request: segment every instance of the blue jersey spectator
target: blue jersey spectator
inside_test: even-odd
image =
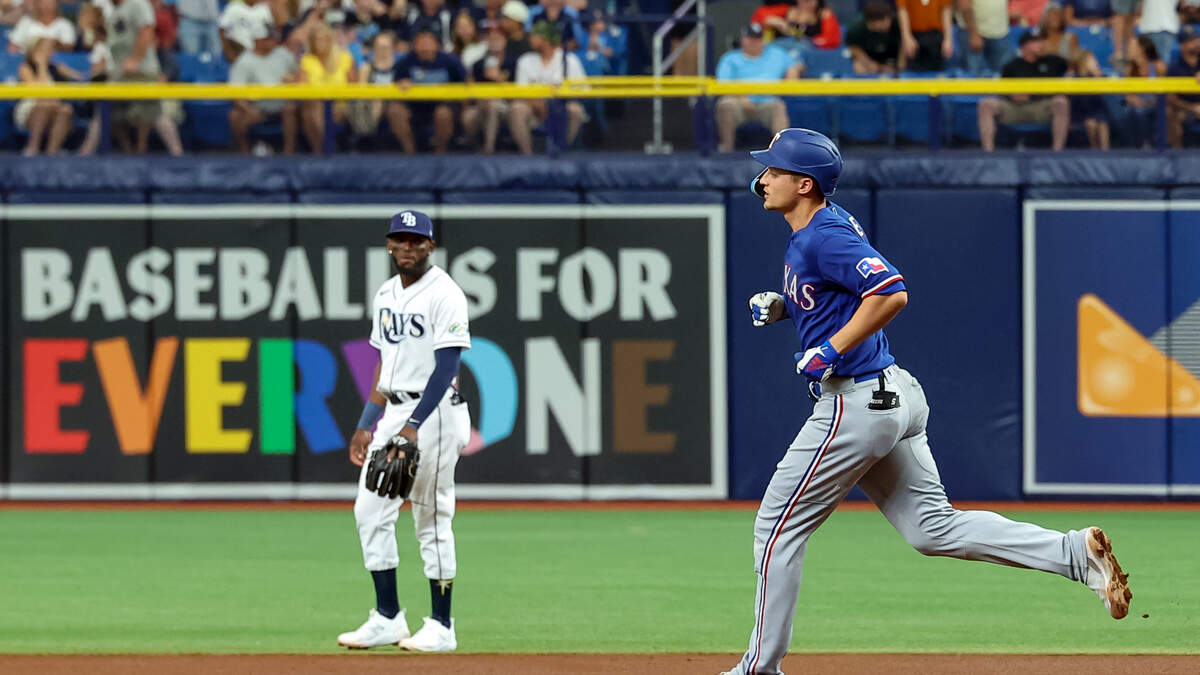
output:
[[[781,49],[764,45],[763,30],[759,24],[751,24],[742,30],[740,49],[728,52],[722,56],[717,66],[716,77],[722,81],[774,81],[799,78],[804,71],[804,62]],[[724,96],[717,100],[716,114],[718,131],[718,149],[723,152],[732,152],[737,128],[744,122],[756,119],[775,133],[790,125],[786,109],[781,99],[775,96]]]
[[[1200,94],[1168,94],[1168,139],[1171,147],[1182,148],[1183,127],[1185,123],[1200,120]],[[1178,57],[1168,66],[1167,76],[1196,78],[1200,70],[1200,34],[1194,26],[1184,25],[1178,33],[1180,52]]]
[[[1111,0],[1063,0],[1062,4],[1067,24],[1073,26],[1085,26],[1100,23],[1107,23],[1113,13]]]

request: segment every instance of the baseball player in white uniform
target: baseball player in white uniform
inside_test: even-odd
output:
[[[372,390],[349,446],[350,462],[362,467],[354,512],[366,569],[373,575],[377,604],[362,627],[338,636],[339,645],[361,649],[393,644],[412,650],[428,652],[453,651],[458,645],[450,612],[452,584],[456,574],[455,543],[451,525],[455,510],[454,473],[459,454],[470,436],[469,409],[457,391],[457,376],[461,351],[470,348],[467,302],[464,293],[445,271],[431,264],[429,257],[436,246],[430,217],[418,211],[403,211],[393,216],[385,244],[397,272],[374,294],[370,344],[381,352]],[[409,496],[425,574],[430,582],[432,613],[416,633],[411,635],[397,596],[396,570],[399,560],[394,529],[404,497],[381,496],[366,484],[369,466],[395,435],[418,445],[420,458]],[[378,422],[374,435],[369,430]]]

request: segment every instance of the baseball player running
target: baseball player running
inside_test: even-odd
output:
[[[428,652],[453,651],[458,645],[450,611],[452,586],[456,573],[455,543],[451,525],[455,510],[454,473],[459,454],[470,436],[469,410],[456,388],[461,350],[470,348],[467,303],[461,288],[442,270],[428,260],[435,247],[432,220],[422,212],[404,211],[393,216],[385,243],[397,274],[383,284],[373,298],[370,344],[381,352],[374,376],[374,386],[349,445],[349,461],[362,468],[354,511],[365,566],[373,578],[377,602],[362,627],[338,636],[339,644],[353,649],[397,644],[406,649]],[[432,599],[432,613],[416,633],[411,635],[397,596],[396,570],[399,560],[394,528],[405,497],[411,502],[414,526]]]
[[[795,353],[797,372],[807,378],[816,402],[810,416],[782,458],[766,490],[756,518],[754,552],[757,577],[753,630],[742,662],[724,675],[776,674],[789,645],[807,541],[856,483],[905,538],[919,552],[1053,572],[1083,583],[1096,592],[1114,619],[1126,616],[1132,594],[1106,534],[1097,526],[1063,533],[1013,521],[986,511],[958,511],[949,504],[926,438],[929,408],[919,382],[895,363],[882,330],[907,303],[908,293],[901,272],[868,243],[861,227],[851,214],[826,199],[834,194],[842,167],[840,152],[826,136],[809,130],[793,128],[778,132],[768,149],[750,154],[766,167],[750,184],[767,209],[781,213],[792,231],[784,258],[782,292],[761,292],[750,299],[751,318],[756,327],[790,319],[804,351]]]

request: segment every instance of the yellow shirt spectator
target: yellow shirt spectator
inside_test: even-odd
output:
[[[349,76],[353,69],[353,57],[346,51],[338,49],[327,58],[333,64],[333,68],[327,68],[325,63],[315,55],[311,53],[304,55],[300,64],[300,69],[305,75],[308,82],[316,84],[346,84],[349,80]]]

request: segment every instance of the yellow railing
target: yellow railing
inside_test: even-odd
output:
[[[312,85],[308,84],[250,85],[169,83],[161,84],[126,83],[33,85],[16,83],[0,87],[0,99],[49,98],[84,100],[130,100],[153,99],[215,100],[240,99],[333,100],[363,99],[448,100],[538,98],[662,98],[730,95],[851,96],[1031,94],[1113,94],[1200,93],[1200,83],[1191,78],[1110,78],[960,79],[942,78],[920,79],[809,79],[773,82],[719,82],[711,78],[679,77],[621,76],[567,82],[558,87],[547,85],[481,84],[417,85],[406,89],[388,85]]]

